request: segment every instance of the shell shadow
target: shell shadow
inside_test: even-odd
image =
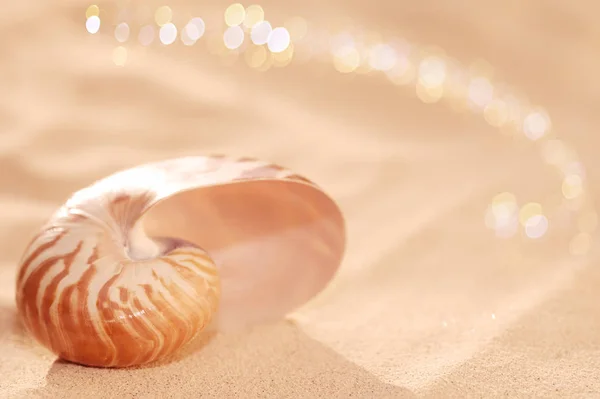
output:
[[[48,372],[45,387],[23,391],[19,396],[25,398],[50,397],[73,398],[87,397],[102,398],[164,398],[168,397],[185,398],[220,398],[233,397],[256,398],[345,398],[349,397],[366,398],[411,398],[416,396],[407,389],[382,382],[368,371],[351,362],[307,335],[291,321],[282,321],[272,324],[257,326],[233,333],[214,333],[197,340],[170,361],[145,367],[122,369],[103,369],[84,367],[61,361],[55,361]]]

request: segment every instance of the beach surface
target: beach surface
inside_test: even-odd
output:
[[[441,102],[429,105],[420,98],[413,84],[396,84],[380,73],[340,73],[327,55],[318,59],[296,58],[289,64],[258,72],[244,56],[224,56],[209,45],[209,26],[222,27],[226,1],[147,3],[148,13],[130,2],[99,2],[103,26],[95,36],[85,30],[87,2],[77,0],[49,2],[23,0],[6,3],[0,16],[0,279],[0,398],[237,398],[592,397],[600,396],[600,272],[596,238],[574,246],[584,255],[574,256],[572,242],[578,223],[590,227],[589,218],[562,210],[562,183],[555,169],[543,161],[539,144],[491,126],[482,115]],[[347,220],[348,248],[337,276],[319,296],[281,321],[207,336],[167,364],[124,370],[92,369],[62,362],[30,339],[18,322],[15,304],[15,277],[20,257],[33,234],[74,191],[120,169],[167,158],[212,153],[254,157],[277,162],[316,182],[338,202]],[[572,3],[557,0],[507,1],[292,1],[260,3],[272,25],[282,25],[289,17],[302,16],[314,29],[379,33],[382,39],[436,46],[467,67],[481,58],[494,68],[493,82],[501,81],[547,111],[554,134],[577,151],[581,165],[585,166],[591,204],[597,206],[600,192],[600,112],[600,25],[596,22],[600,6],[591,0]],[[520,204],[541,202],[548,218],[548,232],[539,239],[528,238],[521,228],[513,238],[499,238],[486,225],[486,211],[497,193],[512,192]],[[152,22],[153,9],[165,4],[171,7],[176,25],[195,15],[206,19],[207,34],[191,47],[182,44],[141,46],[137,40],[141,25]],[[113,26],[122,20],[131,24],[130,41],[118,43]],[[114,65],[124,58],[118,51],[127,52],[125,66]],[[323,44],[314,38],[314,49]]]

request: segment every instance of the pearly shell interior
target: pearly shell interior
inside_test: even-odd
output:
[[[345,246],[344,222],[338,207],[327,195],[313,185],[302,181],[265,179],[256,179],[186,190],[163,199],[147,211],[141,221],[149,237],[176,237],[193,243],[203,248],[217,264],[221,283],[221,298],[219,308],[212,327],[222,330],[238,328],[249,324],[277,319],[305,303],[321,291],[333,277],[341,261]]]

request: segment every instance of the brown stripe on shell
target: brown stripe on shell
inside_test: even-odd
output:
[[[90,352],[95,353],[98,349],[98,344],[96,343],[99,339],[98,334],[90,323],[91,317],[87,309],[87,295],[91,279],[95,274],[95,268],[94,264],[98,258],[98,250],[95,246],[86,264],[90,265],[84,272],[78,282],[65,288],[59,298],[58,310],[61,315],[57,333],[63,334],[69,345],[59,349],[58,352],[60,356],[66,359],[74,359],[76,356],[84,359],[92,357]],[[74,295],[77,301],[72,300]]]
[[[21,264],[17,279],[17,284],[21,285],[25,273],[29,268],[34,260],[40,256],[46,251],[54,247],[54,246],[67,232],[63,230],[58,234],[52,240],[37,247]],[[43,231],[31,240],[29,246],[33,245],[37,240],[47,233],[47,231]]]
[[[123,302],[127,302],[129,299],[129,293],[127,289],[123,287],[118,287],[119,291],[119,299]]]
[[[93,364],[97,361],[91,358],[89,362],[93,365],[126,366],[135,363],[134,361],[142,348],[141,342],[131,337],[129,331],[125,328],[123,316],[118,314],[122,309],[120,304],[116,304],[117,308],[111,307],[98,306],[98,305],[109,302],[110,297],[109,292],[116,280],[121,276],[119,272],[107,280],[100,290],[98,294],[97,308],[99,308],[100,324],[108,337],[112,348],[106,348],[105,356],[109,359],[108,364]]]
[[[131,319],[136,331],[141,331],[145,332],[147,339],[152,341],[154,347],[152,351],[148,351],[145,356],[140,359],[140,363],[147,363],[155,360],[164,349],[167,337],[170,335],[169,329],[161,329],[156,320],[153,322],[145,315],[146,309],[142,304],[138,297],[132,297],[130,304],[133,311],[133,314]]]
[[[65,341],[64,336],[64,332],[59,329],[58,326],[53,323],[50,313],[50,309],[57,295],[57,288],[59,284],[69,273],[71,267],[75,259],[82,249],[83,243],[81,240],[74,250],[70,253],[63,257],[64,269],[55,276],[45,290],[42,301],[40,310],[42,321],[46,328],[45,329],[47,335],[46,339],[53,351],[59,351],[63,348],[69,345]]]
[[[150,312],[149,317],[159,320],[160,317],[160,322],[155,322],[155,325],[162,326],[163,331],[167,334],[168,339],[165,343],[163,350],[160,355],[160,359],[176,351],[186,343],[190,341],[193,336],[193,333],[187,324],[187,320],[181,312],[181,310],[170,306],[168,302],[162,293],[154,291],[150,285],[143,285],[144,292],[154,306],[155,311]],[[159,278],[156,274],[155,277],[158,281]]]
[[[52,267],[64,258],[64,256],[54,256],[43,261],[29,276],[24,282],[20,290],[22,293],[18,301],[18,306],[21,311],[26,306],[28,318],[25,321],[25,325],[35,338],[45,345],[49,345],[47,337],[43,330],[40,317],[40,310],[37,305],[37,299],[40,286],[42,280]]]
[[[183,336],[180,331],[180,325],[184,322],[182,318],[178,318],[171,310],[166,302],[157,300],[151,285],[143,285],[142,288],[152,307],[144,309],[145,313],[144,316],[147,320],[163,337],[163,344],[156,356],[156,359],[160,359],[170,354],[176,348],[179,341]],[[133,301],[141,307],[138,297]]]
[[[142,310],[144,310],[138,298],[132,295],[131,294],[124,310],[125,316],[137,336],[136,342],[144,344],[144,349],[137,354],[139,356],[135,362],[131,362],[130,365],[135,363],[142,364],[154,360],[154,353],[160,350],[161,340],[161,336],[160,331],[157,336],[154,329],[148,322],[147,318],[143,316]]]
[[[191,254],[189,258],[184,258],[179,260],[179,262],[188,262],[190,263],[196,268],[200,271],[204,273],[215,277],[218,275],[217,270],[213,268],[209,268],[209,267],[202,264],[193,258]]]
[[[63,347],[58,348],[57,352],[59,356],[66,358],[70,357],[70,354],[80,349],[75,338],[68,332],[79,331],[79,325],[80,321],[78,309],[73,309],[72,304],[73,298],[76,294],[77,289],[77,285],[72,285],[65,288],[60,294],[58,308],[57,307],[59,314],[63,316],[59,318],[59,324],[57,328],[62,336],[64,343]]]
[[[88,306],[88,299],[90,295],[92,279],[96,276],[98,272],[95,264],[98,258],[98,253],[96,249],[88,263],[89,267],[85,271],[76,286],[76,290],[78,298],[77,309],[71,309],[78,314],[79,322],[76,330],[73,330],[75,337],[74,350],[67,359],[85,364],[102,363],[109,361],[112,347],[111,343],[104,340],[102,334],[106,332],[97,331],[96,326],[93,324],[94,316]]]
[[[113,220],[126,231],[126,230],[132,226],[139,216],[154,198],[152,194],[148,193],[145,194],[131,195],[125,193],[121,193],[116,195],[114,199],[112,199],[108,205],[108,211]]]

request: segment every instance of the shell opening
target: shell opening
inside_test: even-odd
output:
[[[142,219],[149,237],[165,236],[178,238],[199,246],[213,259],[218,268],[222,291],[215,327],[222,330],[236,329],[245,325],[277,319],[303,305],[324,289],[339,267],[344,250],[345,234],[343,218],[337,205],[319,189],[311,185],[292,181],[254,180],[216,186],[199,188],[175,194],[151,207]]]

